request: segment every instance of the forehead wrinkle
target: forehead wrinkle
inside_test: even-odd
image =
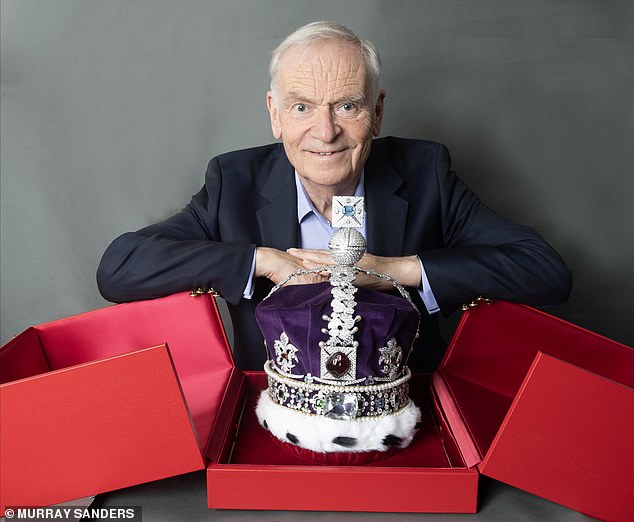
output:
[[[323,52],[314,53],[315,46],[292,50],[285,58],[285,62],[281,71],[286,94],[283,99],[288,100],[292,98],[319,104],[324,104],[347,100],[366,100],[366,79],[365,63],[360,53],[355,49],[345,45],[328,45],[323,46]]]

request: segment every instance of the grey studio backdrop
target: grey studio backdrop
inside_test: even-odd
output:
[[[514,220],[534,226],[560,251],[574,273],[574,290],[569,302],[549,312],[629,345],[634,345],[632,302],[634,298],[634,114],[632,1],[562,1],[266,0],[184,1],[156,0],[1,0],[1,162],[1,342],[29,326],[104,306],[94,279],[101,253],[115,236],[160,220],[178,211],[201,186],[208,159],[226,151],[272,142],[265,102],[269,53],[293,28],[317,19],[337,19],[373,40],[382,52],[387,100],[383,134],[432,139],[449,145],[458,174],[492,207]]]

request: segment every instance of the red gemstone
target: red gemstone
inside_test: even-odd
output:
[[[346,374],[349,370],[351,366],[350,360],[347,355],[341,352],[336,352],[329,357],[326,362],[326,368],[330,374],[336,378],[340,378]]]

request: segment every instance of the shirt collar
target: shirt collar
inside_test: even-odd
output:
[[[297,195],[297,211],[298,223],[301,223],[311,212],[318,218],[325,222],[325,218],[317,211],[302,185],[297,171],[295,171],[295,180]],[[363,170],[355,189],[354,196],[359,197],[364,197],[364,172]]]

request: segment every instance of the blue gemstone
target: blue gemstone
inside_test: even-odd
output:
[[[347,205],[343,207],[343,214],[346,216],[353,216],[355,212],[355,207],[351,205]]]

